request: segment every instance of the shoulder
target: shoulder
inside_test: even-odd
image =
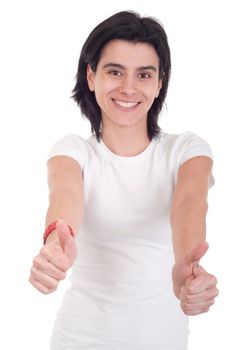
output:
[[[184,161],[192,156],[202,155],[206,155],[212,158],[212,151],[210,146],[208,142],[202,137],[194,132],[190,131],[186,131],[178,134],[171,134],[162,132],[161,136],[162,140],[162,144],[164,144],[164,148],[171,152],[176,157],[180,159],[180,161]]]
[[[47,156],[47,160],[55,156],[59,156],[61,155],[70,157],[74,159],[80,164],[82,169],[83,169],[92,147],[91,143],[92,135],[89,139],[85,139],[81,136],[77,134],[71,133],[69,133],[64,136],[53,143],[51,146]]]
[[[183,143],[189,142],[190,140],[199,139],[206,141],[201,137],[201,136],[194,132],[190,131],[186,131],[179,133],[168,133],[164,131],[161,131],[160,138],[160,140],[168,144]]]
[[[212,150],[208,142],[202,137],[196,133],[191,131],[186,131],[181,133],[175,134],[171,134],[162,132],[161,137],[161,150],[164,154],[165,160],[174,173],[175,182],[176,184],[179,171],[183,164],[188,163],[182,168],[180,173],[187,172],[191,174],[200,168],[201,170],[210,171],[212,166],[213,154]],[[212,174],[210,176],[210,187],[214,184],[215,180]],[[190,158],[192,160],[186,163]]]

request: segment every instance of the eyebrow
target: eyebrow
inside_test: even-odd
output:
[[[127,68],[122,65],[117,63],[113,63],[112,62],[105,64],[103,67],[103,69],[110,67],[119,68],[124,70]],[[150,70],[157,71],[157,68],[156,67],[152,65],[147,65],[149,66],[142,66],[137,68],[137,71],[146,70]]]

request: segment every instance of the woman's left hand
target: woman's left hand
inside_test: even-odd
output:
[[[180,289],[179,295],[179,299],[181,302],[181,307],[184,313],[191,316],[201,314],[209,311],[210,307],[214,304],[215,300],[219,293],[217,287],[216,289],[217,280],[215,276],[207,272],[200,266],[193,266],[193,275],[188,278],[185,283]]]
[[[207,242],[199,245],[188,255],[186,255],[174,265],[172,273],[174,292],[181,303],[181,307],[184,313],[191,316],[201,314],[209,311],[219,293],[216,287],[217,283],[217,279],[214,275],[210,274],[202,267],[198,265],[201,258],[206,252],[208,248]]]

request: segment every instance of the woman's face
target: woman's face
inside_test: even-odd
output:
[[[158,97],[163,81],[159,80],[159,58],[155,49],[150,45],[146,43],[136,43],[116,39],[107,43],[103,49],[101,55],[96,72],[93,72],[89,64],[87,70],[88,85],[90,90],[94,91],[97,102],[101,109],[102,115],[103,126],[115,124],[119,126],[131,126],[141,122],[145,127],[147,118],[147,114],[156,97]]]

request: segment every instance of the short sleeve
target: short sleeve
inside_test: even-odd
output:
[[[47,156],[47,161],[51,158],[55,156],[58,156],[62,155],[71,157],[79,163],[81,167],[81,169],[84,169],[85,157],[85,148],[84,141],[80,136],[73,134],[69,134],[52,144]]]
[[[210,157],[213,161],[213,155],[212,150],[209,144],[202,138],[196,134],[188,131],[179,136],[178,142],[178,146],[179,166],[180,166],[187,160],[194,157],[199,156],[205,156]],[[209,188],[210,188],[214,185],[215,181],[213,174],[211,173],[209,181]]]

